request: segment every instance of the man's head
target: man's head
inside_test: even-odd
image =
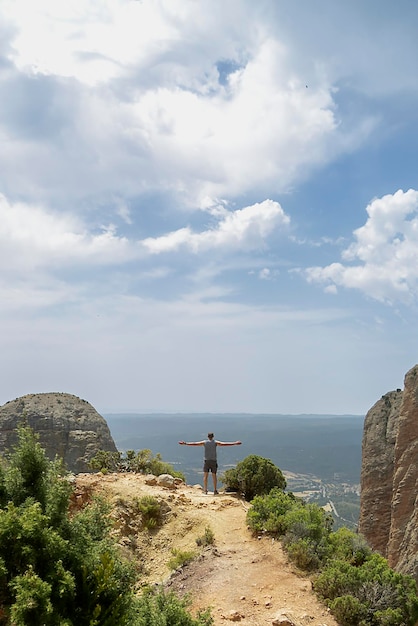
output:
[[[214,438],[214,433],[208,433],[208,439],[211,440]]]

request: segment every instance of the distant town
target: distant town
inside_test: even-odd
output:
[[[345,482],[337,472],[334,476],[335,481],[325,481],[315,476],[306,474],[299,474],[284,471],[287,483],[287,491],[293,492],[297,497],[301,497],[308,502],[313,502],[322,507],[331,514],[334,520],[334,530],[342,526],[344,526],[355,529],[357,526],[360,508],[360,484],[353,484]]]

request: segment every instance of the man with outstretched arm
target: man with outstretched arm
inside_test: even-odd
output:
[[[203,441],[195,442],[178,441],[180,445],[195,446],[204,446],[204,465],[203,469],[204,477],[203,481],[204,485],[204,493],[207,494],[207,488],[209,471],[212,473],[212,477],[214,490],[214,495],[218,494],[217,487],[217,470],[218,466],[217,459],[217,446],[228,446],[241,445],[241,441],[229,442],[222,442],[214,439],[214,433],[208,433],[208,439]]]

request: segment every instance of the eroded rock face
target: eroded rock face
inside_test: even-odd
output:
[[[359,529],[373,549],[386,557],[391,524],[391,508],[393,488],[394,458],[395,445],[398,427],[398,418],[403,394],[401,390],[387,393],[369,410],[365,418],[362,445],[361,494]]]
[[[365,418],[363,437],[359,530],[366,538],[371,547],[387,558],[390,566],[399,572],[411,574],[418,580],[418,512],[417,508],[418,466],[418,365],[406,373],[404,390],[399,390],[387,393],[370,409]]]
[[[387,556],[390,565],[400,571],[410,573],[418,580],[418,366],[415,366],[406,374],[402,401],[398,421],[398,431],[396,439],[394,454],[394,468],[392,506],[392,516]]]
[[[53,460],[57,455],[63,459],[68,470],[75,473],[92,471],[88,463],[100,449],[113,452],[117,450],[105,420],[88,402],[71,394],[63,393],[43,393],[26,395],[9,402],[0,407],[0,453],[3,454],[14,446],[17,442],[17,425],[25,423],[39,434],[40,442],[48,457]]]

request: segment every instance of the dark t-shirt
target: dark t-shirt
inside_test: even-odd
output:
[[[214,439],[205,441],[204,448],[205,452],[204,453],[204,460],[216,461],[217,459],[217,453],[216,449],[217,445],[215,440]]]

